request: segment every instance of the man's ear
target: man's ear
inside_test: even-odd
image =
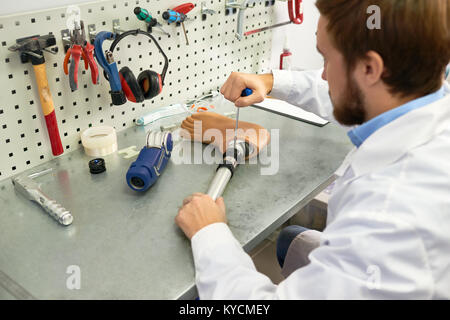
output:
[[[366,57],[360,61],[360,66],[359,66],[361,73],[362,79],[367,87],[370,87],[378,84],[382,79],[383,73],[385,69],[383,58],[375,51],[369,51],[366,55]]]

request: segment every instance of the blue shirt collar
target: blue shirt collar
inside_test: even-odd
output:
[[[358,127],[349,131],[348,135],[350,139],[355,146],[359,148],[365,140],[377,130],[398,118],[411,111],[418,108],[423,107],[432,103],[439,100],[445,96],[445,91],[444,86],[439,90],[426,96],[416,99],[396,108],[388,111],[372,119]]]

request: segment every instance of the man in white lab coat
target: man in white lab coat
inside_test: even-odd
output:
[[[225,206],[222,197],[215,202],[207,195],[195,194],[185,200],[175,220],[191,241],[196,271],[196,285],[201,299],[450,299],[450,102],[449,87],[444,81],[445,68],[450,60],[450,0],[317,0],[316,4],[321,14],[317,31],[317,46],[325,61],[323,72],[300,72],[278,71],[263,75],[232,74],[221,89],[225,97],[241,108],[260,101],[268,94],[299,106],[309,106],[311,111],[347,126],[356,126],[347,133],[355,146],[336,173],[338,177],[329,203],[327,226],[321,236],[320,245],[309,254],[309,263],[293,272],[277,286],[264,275],[257,272],[251,259],[242,249],[226,224]],[[381,28],[369,29],[367,7],[377,5],[381,15]],[[253,89],[253,95],[241,99],[240,92],[247,87]]]

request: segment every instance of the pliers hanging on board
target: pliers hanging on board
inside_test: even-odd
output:
[[[80,21],[80,25],[75,27],[75,28],[71,33],[71,41],[72,45],[68,50],[65,57],[63,66],[65,74],[69,76],[69,83],[72,90],[77,90],[78,86],[78,69],[80,57],[82,56],[85,66],[86,71],[90,66],[91,72],[91,76],[93,84],[99,84],[99,73],[97,65],[94,58],[94,46],[90,42],[86,40],[86,36],[83,21]],[[68,68],[69,58],[70,60],[70,71]]]

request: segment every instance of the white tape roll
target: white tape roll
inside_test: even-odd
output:
[[[81,135],[81,141],[87,155],[95,157],[108,155],[117,151],[118,147],[117,142],[116,130],[112,127],[106,126],[95,127],[89,128],[83,131]]]

